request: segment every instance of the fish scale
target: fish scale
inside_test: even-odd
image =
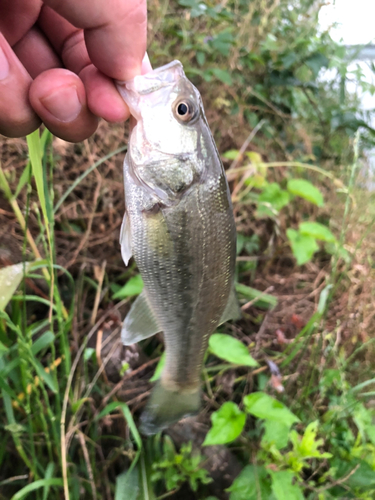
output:
[[[160,379],[153,391],[142,418],[142,431],[147,434],[154,433],[183,417],[198,412],[200,404],[200,375],[209,337],[223,321],[239,316],[239,311],[234,292],[234,275],[236,248],[236,233],[229,189],[223,167],[205,117],[199,93],[184,75],[181,63],[176,61],[145,76],[138,77],[120,87],[120,91],[138,121],[131,135],[124,166],[125,201],[126,211],[121,236],[122,252],[126,262],[133,255],[144,282],[144,291],[134,303],[124,322],[122,336],[124,343],[133,343],[162,330],[165,340],[166,362]],[[191,118],[178,115],[177,106],[181,101],[191,113]]]

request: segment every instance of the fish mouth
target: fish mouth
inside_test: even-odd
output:
[[[117,87],[120,93],[127,103],[129,99],[129,94],[134,93],[141,95],[146,95],[156,91],[161,88],[173,85],[178,82],[179,79],[185,77],[182,64],[178,59],[153,70],[143,75],[137,75],[132,80],[124,81],[117,81]]]
[[[124,81],[117,81],[116,83],[118,91],[128,106],[133,117],[138,121],[140,117],[139,103],[143,96],[154,93],[162,88],[174,86],[181,78],[186,78],[181,61],[175,60],[167,64],[155,69],[143,75],[137,75],[132,80]],[[134,121],[131,125],[131,130],[135,127]]]

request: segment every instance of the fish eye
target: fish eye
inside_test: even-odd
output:
[[[177,111],[179,115],[179,116],[183,116],[187,114],[189,110],[189,108],[187,104],[185,103],[180,103],[178,106]]]
[[[185,122],[190,122],[196,115],[196,110],[194,104],[188,100],[182,100],[177,102],[174,108],[175,115],[178,120],[187,123]]]

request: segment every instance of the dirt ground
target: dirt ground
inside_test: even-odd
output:
[[[124,207],[122,164],[125,152],[121,152],[104,162],[81,181],[60,207],[55,216],[56,263],[68,270],[76,281],[84,275],[97,282],[101,270],[105,270],[105,280],[96,319],[107,315],[100,331],[100,342],[111,394],[115,393],[136,408],[143,406],[150,388],[149,380],[156,362],[136,348],[134,352],[121,346],[119,335],[121,321],[129,305],[115,306],[108,291],[112,282],[123,284],[129,274],[122,261],[118,242]],[[269,219],[255,220],[253,216],[254,207],[234,205],[238,232],[248,236],[256,233],[260,240],[256,271],[241,273],[241,282],[277,297],[279,303],[273,310],[266,312],[255,308],[253,304],[243,306],[243,320],[229,327],[233,335],[244,340],[252,349],[253,355],[265,362],[266,353],[282,351],[299,332],[316,310],[320,295],[330,271],[330,258],[323,252],[312,262],[301,268],[296,266],[285,238],[285,220],[281,217],[277,232]],[[338,342],[350,351],[356,340],[364,341],[374,332],[373,309],[369,307],[373,300],[373,289],[369,278],[374,272],[369,261],[364,263],[362,253],[347,270],[341,262],[345,277],[341,283],[326,320],[326,329],[332,331]],[[53,172],[54,204],[61,197],[77,178],[104,156],[126,144],[127,130],[123,125],[111,126],[102,122],[92,138],[79,144],[71,144],[55,138],[53,142],[54,167]],[[10,204],[0,195],[0,267],[22,261],[24,238]],[[27,162],[26,141],[19,139],[3,139],[0,144],[0,159],[13,193]],[[73,331],[73,349],[78,347],[81,337],[89,331],[95,299],[94,291],[89,289],[83,291]],[[31,208],[26,223],[43,256],[43,243],[37,236],[40,232],[35,204],[37,200],[35,189],[28,193],[24,187],[17,199],[21,209],[25,214],[27,205]],[[231,148],[240,148],[244,140],[241,136],[234,142],[234,132],[229,130],[227,135],[219,138],[218,145],[221,152]],[[132,371],[119,382],[118,372],[124,359],[130,362]],[[280,374],[288,379],[297,378],[303,363],[301,359],[289,374]],[[362,228],[353,224],[349,236],[354,242]],[[44,295],[43,285],[33,283],[34,292]],[[207,412],[215,407],[216,394],[207,403]],[[228,375],[223,383],[230,392],[230,379]],[[217,116],[212,116],[214,133],[218,124]],[[151,341],[148,353],[157,345],[157,341]],[[97,335],[90,342],[97,347]],[[239,259],[245,261],[250,258],[240,254]],[[26,258],[32,257],[26,247]],[[291,217],[298,221],[298,212]],[[64,289],[64,277],[60,284]]]

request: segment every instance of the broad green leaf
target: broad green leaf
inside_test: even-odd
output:
[[[245,109],[244,112],[246,118],[248,122],[252,129],[256,127],[258,125],[259,121],[259,116],[255,113]]]
[[[222,156],[227,159],[231,160],[235,160],[239,155],[239,150],[227,150]]]
[[[199,65],[199,66],[203,66],[205,62],[205,53],[200,51],[197,51],[196,56],[197,61]]]
[[[308,181],[304,179],[289,179],[287,186],[288,191],[292,194],[303,198],[318,206],[323,206],[324,202],[322,194],[318,188]]]
[[[345,475],[351,475],[346,482],[348,486],[356,488],[363,488],[367,489],[371,487],[375,489],[375,478],[374,469],[365,460],[353,460],[349,470],[345,471]],[[359,463],[360,467],[355,470],[354,475],[349,473],[355,469]]]
[[[297,53],[294,51],[288,51],[282,58],[282,63],[285,69],[288,69],[294,65],[298,60],[299,59]]]
[[[230,500],[274,500],[274,496],[272,494],[270,482],[268,478],[268,474],[264,467],[259,467],[252,465],[247,465],[241,472],[226,491],[230,491]]]
[[[337,241],[333,242],[335,243],[326,243],[325,246],[325,251],[330,254],[333,255],[337,254],[338,257],[342,259],[345,263],[350,264],[351,262],[351,256],[349,252],[342,246],[341,247]]]
[[[206,4],[202,2],[199,0],[178,0],[179,4],[185,7],[190,8],[190,14],[192,18],[197,17],[198,17],[206,12],[207,8]]]
[[[233,44],[234,40],[233,34],[229,30],[225,30],[216,34],[210,41],[210,43],[214,49],[221,53],[223,56],[227,57],[229,54],[230,49]]]
[[[257,165],[262,163],[262,156],[258,153],[254,151],[249,151],[251,152],[246,152],[246,156],[250,159],[251,163]],[[265,173],[264,171],[263,173]]]
[[[43,334],[32,344],[31,351],[34,356],[40,352],[42,350],[54,342],[55,336],[51,331],[48,331]]]
[[[258,307],[262,309],[271,309],[275,307],[278,302],[277,298],[273,296],[257,290],[251,287],[238,283],[236,283],[235,288],[238,293],[250,301],[254,301],[254,306]]]
[[[313,72],[307,65],[303,65],[298,68],[297,68],[295,72],[295,76],[300,82],[305,83],[310,82],[313,78]]]
[[[271,476],[272,480],[272,490],[277,500],[305,500],[301,489],[297,484],[291,484],[295,476],[292,472],[288,471],[278,471],[276,472],[270,471]]]
[[[267,36],[264,41],[261,42],[262,47],[263,49],[268,51],[275,52],[279,50],[279,42],[277,38],[274,34],[268,32]]]
[[[318,448],[324,444],[323,439],[317,439],[318,425],[319,424],[318,420],[309,424],[306,428],[301,440],[296,431],[292,431],[291,438],[294,448],[298,453],[301,457],[308,458],[331,458],[332,456],[330,453],[320,452]]]
[[[262,189],[267,183],[267,182],[264,176],[256,173],[255,174],[245,179],[244,182],[245,186],[251,186],[257,189]],[[258,207],[258,213],[260,209],[260,215],[262,215],[263,210],[263,205]]]
[[[0,270],[0,311],[3,311],[21,282],[24,276],[24,271],[26,274],[32,263],[26,262],[28,263],[21,263],[5,267]]]
[[[246,417],[245,413],[241,411],[235,403],[231,402],[226,402],[215,412],[211,415],[212,425],[204,441],[203,446],[212,445],[225,444],[231,442],[237,438],[241,433],[245,424]]]
[[[336,239],[330,230],[324,225],[317,222],[302,222],[299,226],[299,230],[301,234],[311,236],[319,240],[330,242],[335,242]]]
[[[287,236],[290,241],[291,246],[293,254],[297,261],[297,264],[300,265],[304,264],[310,261],[317,250],[319,250],[319,247],[314,237],[302,234],[294,229],[289,228],[286,232]]]
[[[286,191],[281,189],[280,185],[277,183],[271,183],[266,186],[261,193],[258,198],[259,202],[268,203],[276,210],[279,211],[285,206],[289,203],[290,199],[289,193]],[[259,212],[259,206],[258,209]]]
[[[211,71],[214,76],[220,80],[225,84],[230,85],[232,85],[233,81],[231,76],[229,72],[225,70],[223,70],[219,68],[212,68]]]
[[[304,62],[312,71],[315,79],[317,77],[320,71],[323,67],[328,68],[330,62],[326,55],[323,54],[319,52],[316,52],[309,56]]]
[[[11,497],[11,500],[21,500],[25,498],[32,492],[41,488],[48,486],[58,486],[63,487],[63,479],[59,478],[51,478],[49,479],[43,479],[35,481],[29,484],[24,487]]]
[[[282,403],[263,392],[255,392],[244,397],[243,401],[247,412],[259,418],[267,420],[274,420],[287,426],[291,426],[296,422],[300,422],[299,418],[295,415]]]
[[[165,364],[165,352],[163,352],[157,365],[154,373],[150,380],[150,382],[154,382],[158,380],[160,377]]]
[[[290,426],[282,422],[275,420],[265,420],[264,425],[265,431],[262,438],[262,444],[266,444],[275,445],[278,450],[279,450],[287,446],[289,434]]]
[[[259,237],[255,234],[249,237],[244,235],[240,233],[237,233],[237,255],[238,255],[244,250],[246,251],[248,255],[252,255],[258,251],[260,246],[260,241]],[[252,290],[254,289],[249,289]]]
[[[51,374],[46,371],[41,363],[36,359],[34,359],[35,368],[37,373],[37,374],[54,393],[57,393],[58,389],[58,386]]]
[[[349,456],[347,460],[343,460],[343,458],[337,454],[330,462],[330,466],[336,469],[336,477],[348,477],[344,484],[352,488],[364,488],[367,490],[370,488],[375,488],[375,474],[372,466],[365,461],[357,458],[352,458]],[[369,495],[365,500],[372,498]]]
[[[113,299],[123,299],[131,296],[138,295],[142,292],[143,288],[143,281],[141,275],[137,275],[132,277],[128,280],[124,286],[113,295]]]
[[[86,362],[92,359],[96,356],[96,352],[95,348],[90,347],[86,347],[84,350],[83,357],[84,361],[86,361]]]
[[[139,472],[137,466],[125,471],[116,477],[115,500],[139,500],[140,489]]]
[[[209,339],[209,348],[211,353],[224,360],[234,364],[253,367],[258,366],[258,364],[249,353],[245,345],[240,341],[229,335],[216,333],[211,335]]]

